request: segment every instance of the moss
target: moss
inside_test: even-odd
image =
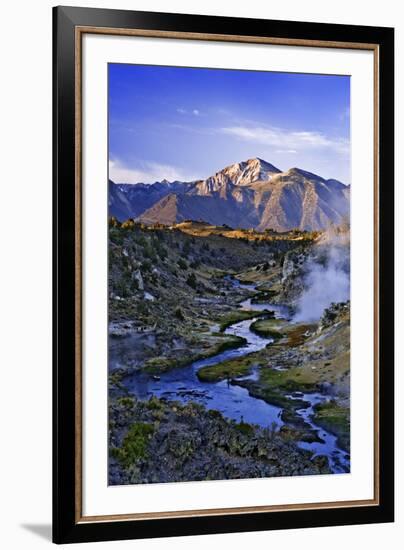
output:
[[[111,455],[115,458],[126,468],[130,467],[132,465],[138,460],[147,456],[147,444],[154,431],[153,426],[149,424],[140,422],[135,422],[130,428],[127,434],[124,438],[121,447],[115,447],[111,449]]]

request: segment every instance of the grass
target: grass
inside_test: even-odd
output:
[[[313,329],[313,325],[307,324],[303,324],[299,325],[293,325],[288,329],[286,333],[287,339],[286,346],[291,347],[297,347],[303,344],[307,338],[307,333]]]
[[[251,303],[254,304],[258,304],[265,303],[269,301],[273,298],[276,293],[275,291],[269,290],[261,291],[251,298]]]
[[[314,407],[315,413],[315,419],[320,422],[323,421],[327,423],[336,427],[344,427],[348,429],[349,425],[349,409],[346,407],[341,407],[334,401],[329,401],[326,403],[320,403]]]
[[[219,330],[222,332],[231,325],[235,323],[261,316],[268,314],[268,311],[249,311],[240,309],[238,310],[232,311],[224,315],[218,320],[219,324]]]
[[[289,391],[306,390],[311,390],[317,381],[316,374],[311,371],[306,371],[300,367],[293,367],[286,370],[282,371],[271,368],[261,369],[260,376],[260,383],[265,387],[272,389],[276,388]]]
[[[277,319],[259,319],[250,325],[250,330],[252,331],[260,336],[269,338],[278,339],[282,338],[285,335],[279,329],[284,323]]]
[[[257,365],[257,354],[252,353],[246,356],[225,361],[219,363],[211,366],[202,367],[197,373],[198,378],[202,381],[209,382],[217,382],[223,380],[235,378],[249,374],[253,366]]]
[[[333,400],[326,403],[317,404],[314,408],[315,413],[314,416],[314,421],[325,429],[336,435],[341,446],[345,449],[349,449],[350,417],[350,412],[349,408],[340,406]]]
[[[147,456],[147,445],[154,431],[153,426],[149,424],[140,422],[135,422],[129,429],[128,433],[124,438],[121,447],[115,447],[111,449],[111,455],[115,458],[126,468],[130,467],[132,465],[138,460]]]

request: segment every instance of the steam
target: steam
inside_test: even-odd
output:
[[[323,246],[320,256],[315,260],[309,260],[305,267],[306,274],[304,280],[304,285],[305,289],[299,299],[297,305],[297,310],[293,320],[296,322],[301,322],[305,321],[309,322],[318,320],[322,315],[325,308],[329,307],[332,302],[343,302],[348,300],[350,296],[349,252],[349,246],[342,246],[332,241],[328,246]]]

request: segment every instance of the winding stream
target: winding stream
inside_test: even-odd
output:
[[[138,370],[124,379],[127,389],[141,399],[148,399],[153,395],[171,400],[177,400],[185,403],[191,401],[202,404],[208,409],[218,410],[225,416],[238,422],[243,421],[264,427],[275,426],[278,430],[284,423],[281,417],[283,409],[251,396],[246,389],[225,380],[216,383],[199,381],[196,373],[200,368],[213,365],[228,359],[244,356],[264,348],[273,340],[261,337],[250,330],[250,326],[258,318],[254,318],[232,324],[225,330],[225,334],[241,336],[247,340],[247,344],[239,348],[226,351],[206,359],[196,361],[187,366],[171,370],[156,377]],[[313,407],[317,403],[327,401],[328,397],[319,393],[299,393],[299,397],[288,395],[290,399],[301,399],[310,403],[309,407],[297,411],[298,415],[314,430],[316,430],[321,441],[315,442],[298,442],[299,447],[312,451],[316,455],[327,455],[333,473],[342,473],[349,472],[349,456],[337,445],[337,437],[316,425],[312,422]],[[269,309],[275,312],[275,317],[288,318],[288,309],[282,306],[275,306],[268,303],[252,304],[250,298],[240,303],[240,308],[251,311]],[[132,351],[127,347],[133,345],[123,339],[110,355],[110,367],[119,366],[123,357]],[[243,284],[232,278],[228,278],[234,286],[254,290],[256,285]],[[250,375],[239,379],[254,379],[258,375],[254,370]]]

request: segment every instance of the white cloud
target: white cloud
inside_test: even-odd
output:
[[[340,153],[347,153],[349,150],[349,141],[342,138],[329,138],[324,134],[319,132],[301,131],[292,131],[269,126],[233,126],[231,127],[225,127],[220,129],[221,132],[238,138],[242,140],[255,142],[261,144],[273,146],[277,146],[283,150],[294,151],[321,148],[329,148]]]
[[[141,163],[135,168],[128,167],[118,159],[111,159],[109,162],[109,178],[116,183],[152,183],[166,179],[169,181],[173,181],[177,180],[182,181],[190,181],[197,178],[191,176],[181,169],[174,166],[150,162],[145,162]]]
[[[191,114],[195,116],[199,116],[201,113],[199,109],[193,109],[190,111],[187,110],[181,107],[180,107],[176,109],[177,112],[182,115]]]

